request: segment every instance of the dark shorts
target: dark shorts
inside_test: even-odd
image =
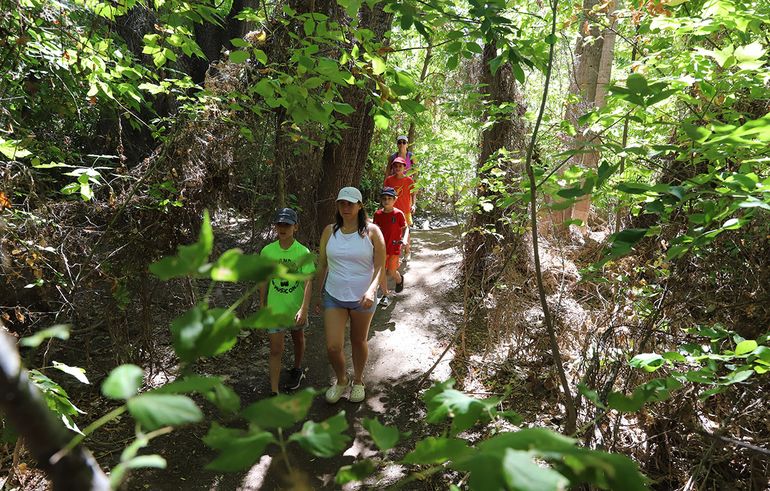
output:
[[[339,300],[330,295],[326,290],[324,290],[323,305],[324,308],[334,308],[345,309],[351,311],[366,313],[370,313],[375,311],[377,306],[377,302],[373,302],[372,306],[367,309],[363,308],[358,301],[345,301]]]

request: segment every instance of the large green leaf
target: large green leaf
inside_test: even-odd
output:
[[[47,339],[55,338],[65,340],[69,339],[71,326],[67,324],[59,324],[43,329],[28,337],[21,338],[19,344],[23,347],[36,347],[43,343]]]
[[[452,466],[454,468],[470,472],[469,484],[471,489],[481,491],[493,489],[503,489],[521,491],[555,491],[565,489],[569,481],[565,476],[548,467],[542,467],[533,461],[535,453],[507,448],[499,452],[481,452],[475,453],[463,461]]]
[[[207,209],[204,214],[198,241],[190,245],[179,246],[177,255],[165,257],[149,266],[150,271],[161,279],[166,280],[177,277],[200,274],[200,270],[206,263],[213,247],[213,234]]]
[[[135,395],[138,390],[141,386],[143,381],[143,371],[140,367],[130,364],[124,364],[113,369],[107,378],[102,384],[102,394],[111,399],[127,399]]]
[[[464,440],[454,438],[438,437],[429,437],[418,442],[415,449],[403,458],[403,463],[416,464],[439,464],[447,461],[460,459],[470,454],[474,451]]]
[[[365,460],[358,461],[350,465],[340,467],[335,477],[335,483],[339,485],[343,485],[350,482],[357,481],[361,481],[371,475],[376,469],[376,465],[371,459],[363,459]]]
[[[221,308],[209,309],[203,304],[199,304],[172,322],[171,329],[174,346],[177,355],[184,361],[191,362],[198,358],[214,356],[225,352],[232,348],[237,341],[237,336],[240,330],[240,322],[232,312]]]
[[[322,422],[318,423],[311,421],[307,421],[300,432],[291,435],[288,441],[294,441],[299,443],[305,450],[318,457],[331,457],[343,451],[351,437],[343,433],[347,429],[348,424],[343,410],[340,413]]]
[[[210,273],[213,280],[218,281],[229,282],[250,281],[261,282],[266,280],[280,271],[285,271],[285,267],[274,261],[255,254],[245,254],[239,249],[235,248],[224,252],[213,265]]]
[[[471,397],[452,388],[455,381],[451,379],[446,382],[435,386],[427,392],[423,397],[428,407],[427,422],[436,423],[452,417],[451,434],[454,435],[469,428],[480,420],[488,420],[499,402],[499,398],[492,398],[482,401]]]
[[[143,428],[150,431],[165,426],[174,426],[198,422],[203,418],[202,412],[188,396],[153,393],[145,393],[131,398],[127,402],[128,410],[137,422],[141,424]]]
[[[277,396],[261,400],[248,406],[244,410],[242,414],[245,418],[262,428],[285,428],[304,419],[311,406],[313,398],[316,394],[315,390],[308,388],[291,395],[281,394]]]
[[[178,394],[189,393],[198,393],[217,406],[221,411],[232,414],[236,413],[240,408],[240,398],[231,388],[225,385],[219,377],[208,377],[196,375],[192,375],[184,378],[176,380],[157,389],[153,392],[160,393],[174,393]]]
[[[210,447],[220,451],[218,457],[207,465],[207,469],[218,471],[232,472],[249,468],[259,460],[267,446],[271,443],[275,443],[275,439],[272,434],[253,426],[247,430],[225,428],[214,422],[208,433],[203,439],[204,443]]]
[[[558,453],[572,450],[575,446],[576,440],[562,435],[545,428],[528,428],[513,432],[502,433],[480,443],[478,449],[491,452],[499,452],[507,448],[524,451],[531,450],[537,450],[542,453]]]
[[[628,363],[635,368],[641,368],[648,372],[653,372],[665,364],[665,360],[662,355],[655,353],[644,353],[634,356]]]
[[[375,418],[364,418],[362,425],[368,432],[380,450],[384,451],[394,447],[400,438],[400,432],[398,428],[383,425]]]

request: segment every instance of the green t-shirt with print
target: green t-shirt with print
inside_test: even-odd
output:
[[[269,281],[267,299],[267,304],[274,313],[296,314],[303,302],[305,281],[294,281],[281,278],[274,278]],[[278,261],[286,265],[290,270],[309,275],[315,271],[314,261],[305,259],[310,253],[309,249],[295,240],[288,249],[282,249],[278,240],[264,247],[260,253],[261,256]]]

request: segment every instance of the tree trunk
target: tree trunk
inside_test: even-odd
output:
[[[78,446],[55,462],[51,462],[51,457],[66,446],[74,435],[66,429],[60,420],[49,410],[43,397],[29,378],[28,372],[21,367],[19,356],[10,337],[3,332],[4,328],[0,324],[0,405],[0,409],[19,434],[38,463],[40,468],[44,470],[52,481],[54,491],[109,491],[109,482],[88,450]]]
[[[573,124],[577,131],[577,135],[570,143],[571,148],[578,149],[586,147],[586,152],[573,156],[570,163],[586,168],[596,168],[600,158],[600,153],[589,148],[595,143],[596,134],[584,133],[576,121],[582,114],[604,105],[607,89],[611,75],[615,41],[614,20],[615,1],[610,1],[597,10],[593,9],[600,4],[599,0],[583,0],[583,22],[580,27],[575,49],[576,64],[573,68],[570,93],[577,96],[577,102],[567,104],[565,108],[565,119]],[[568,220],[577,219],[581,220],[584,228],[588,223],[591,201],[590,195],[585,195],[571,207],[554,214],[554,223],[560,225]]]
[[[325,225],[334,221],[337,191],[343,186],[358,186],[365,167],[374,130],[374,122],[371,113],[373,102],[367,98],[367,90],[354,85],[342,89],[343,100],[354,108],[354,112],[340,120],[347,126],[340,132],[338,141],[327,141],[322,156],[322,170],[317,190],[316,199],[318,213],[317,230],[319,235]],[[392,13],[384,12],[384,3],[377,3],[372,10],[364,5],[359,12],[360,20],[360,28],[368,29],[374,32],[373,41],[378,42],[383,41],[385,33],[389,31],[392,23]]]
[[[487,179],[501,179],[490,174],[491,169],[484,169],[489,159],[497,157],[498,152],[502,149],[510,153],[509,157],[499,160],[498,168],[505,170],[504,179],[511,183],[518,181],[523,174],[522,162],[526,153],[527,143],[527,128],[523,118],[526,107],[508,63],[502,64],[494,75],[490,70],[490,61],[497,56],[497,48],[495,43],[487,43],[484,48],[482,58],[482,82],[488,91],[488,98],[491,103],[498,106],[504,103],[513,103],[517,107],[514,113],[503,117],[497,116],[497,121],[482,133],[481,150],[477,164],[477,176],[480,183],[476,191],[478,197],[483,200],[488,199],[494,203],[496,196],[484,183]],[[513,232],[509,226],[499,223],[500,219],[515,210],[495,207],[487,211],[480,209],[471,216],[471,232],[466,236],[465,247],[465,275],[484,290],[488,286],[483,278],[490,275],[489,260],[496,245],[505,244],[505,250],[510,251],[522,245],[521,237]],[[493,227],[498,235],[484,233],[485,228]],[[517,211],[523,214],[526,210],[523,208]],[[487,118],[493,117],[487,114]]]

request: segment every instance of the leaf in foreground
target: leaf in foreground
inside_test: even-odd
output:
[[[346,448],[347,444],[351,437],[342,433],[347,429],[348,424],[343,410],[340,413],[322,422],[318,423],[311,421],[307,421],[300,432],[291,435],[288,441],[296,441],[307,451],[316,456],[323,457],[331,457],[339,453]]]
[[[165,426],[175,426],[190,423],[194,423],[202,420],[203,416],[201,411],[189,397],[178,395],[150,393],[145,393],[132,398],[127,401],[128,410],[134,418],[147,430],[153,430]]]
[[[242,470],[251,467],[260,459],[267,445],[275,442],[274,436],[270,433],[255,427],[245,430],[227,428],[214,423],[203,439],[204,443],[210,447],[220,451],[219,456],[205,467],[211,470],[230,472]]]

